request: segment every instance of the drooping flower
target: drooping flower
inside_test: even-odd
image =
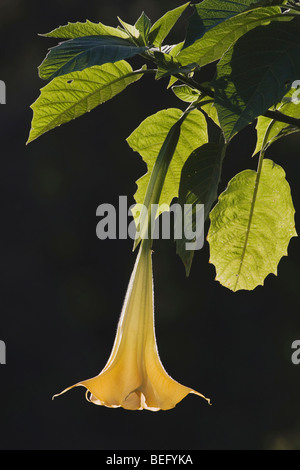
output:
[[[140,410],[145,409],[153,411],[172,409],[179,402],[191,392],[211,402],[198,392],[175,381],[168,375],[161,363],[157,348],[154,323],[153,286],[152,265],[152,254],[148,241],[144,240],[141,246],[129,284],[118,326],[115,340],[111,354],[105,367],[98,376],[78,383],[64,390],[61,394],[77,386],[82,386],[87,389],[86,398],[91,402],[97,405],[102,405],[113,408],[120,407],[130,410]]]

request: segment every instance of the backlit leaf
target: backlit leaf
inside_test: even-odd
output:
[[[162,17],[157,21],[155,23],[152,27],[150,31],[149,40],[153,45],[160,48],[164,40],[168,35],[181,16],[188,6],[189,6],[190,2],[189,2],[173,10],[169,11]]]
[[[143,45],[147,45],[148,44],[148,40],[151,27],[152,26],[151,21],[145,13],[143,12],[139,19],[137,21],[134,27],[138,30],[143,41]]]
[[[198,63],[193,63],[186,66],[182,66],[176,59],[171,56],[173,55],[163,53],[155,50],[154,54],[158,68],[156,75],[157,80],[171,75],[184,74],[188,74],[195,70],[199,69]]]
[[[285,177],[285,172],[281,167],[270,160],[266,159],[263,164],[259,182],[257,178],[257,172],[250,170],[244,171],[233,178],[225,192],[219,198],[219,202],[210,214],[211,224],[208,239],[210,246],[210,262],[215,266],[217,275],[216,279],[224,286],[234,291],[243,290],[252,290],[263,284],[267,276],[272,273],[276,275],[279,263],[282,257],[287,255],[288,246],[291,238],[297,236],[295,229],[295,211],[292,200],[290,187]]]
[[[256,129],[257,133],[257,144],[253,155],[254,155],[261,151],[267,130],[269,130],[268,138],[266,143],[264,149],[265,150],[276,141],[283,137],[293,133],[299,132],[300,128],[296,128],[291,125],[278,121],[272,122],[272,120],[264,116],[260,116],[257,121]],[[288,116],[300,119],[300,103],[296,101],[298,100],[293,98],[293,95],[297,96],[299,93],[293,87],[288,94],[284,97],[281,103],[277,106],[277,110]],[[271,127],[268,126],[272,123]]]
[[[194,5],[195,11],[189,20],[186,42],[186,47],[194,43],[196,40],[201,38],[206,32],[227,20],[245,11],[252,5],[259,4],[261,0],[239,0],[237,1],[233,0],[229,1],[219,0],[203,0],[200,4]]]
[[[182,115],[181,109],[171,108],[159,112],[145,119],[140,125],[129,137],[127,141],[133,150],[139,152],[147,166],[147,173],[137,181],[138,189],[135,195],[135,201],[139,204],[143,204],[150,177],[154,164],[159,153],[170,130]],[[169,206],[174,198],[178,197],[179,186],[182,168],[190,154],[196,149],[208,141],[207,126],[205,118],[200,111],[196,110],[190,112],[181,126],[181,131],[178,143],[166,177],[159,204],[165,204]]]
[[[34,112],[31,130],[28,143],[54,128],[81,116],[90,111],[99,105],[109,100],[124,90],[127,86],[136,81],[143,75],[143,70],[139,71],[133,71],[130,65],[126,61],[121,61],[114,64],[108,64],[92,67],[80,72],[76,72],[56,78],[43,88],[39,97],[35,103],[31,106]]]
[[[79,37],[92,36],[113,36],[128,39],[129,36],[126,32],[116,28],[104,25],[101,23],[93,23],[88,20],[84,23],[80,22],[74,23],[68,23],[67,25],[61,26],[48,33],[42,35],[42,36],[55,38],[68,39],[74,39]]]
[[[242,13],[236,16],[232,17],[211,29],[207,31],[205,35],[187,47],[187,43],[177,57],[177,59],[183,66],[192,62],[196,62],[201,66],[205,65],[220,59],[225,52],[242,36],[251,30],[257,27],[272,21],[290,21],[291,18],[282,14],[280,8],[276,7],[268,8],[260,8]]]
[[[87,68],[97,65],[102,65],[106,63],[114,63],[134,56],[140,54],[146,50],[146,47],[137,47],[130,41],[126,39],[109,36],[90,36],[88,37],[76,38],[62,43],[51,49],[47,56],[39,68],[40,77],[43,79],[50,79],[77,71],[81,71]]]
[[[280,102],[284,96],[290,89],[293,83],[300,75],[300,28],[297,24],[291,23],[286,27],[284,23],[277,22],[266,26],[256,28],[239,39],[235,46],[230,48],[223,56],[217,67],[217,75],[213,82],[215,93],[215,102],[221,126],[226,139],[230,140],[234,135],[265,112],[272,106]]]
[[[187,85],[177,85],[172,87],[172,90],[177,97],[181,100],[185,102],[191,103],[196,101],[200,98],[201,94],[201,92]]]

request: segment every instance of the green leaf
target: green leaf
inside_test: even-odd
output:
[[[155,23],[152,27],[150,31],[149,40],[153,45],[160,48],[164,40],[168,35],[175,25],[183,13],[190,4],[189,2],[173,10],[169,11]]]
[[[48,33],[41,35],[47,37],[66,39],[74,39],[79,37],[92,36],[113,36],[121,38],[128,39],[129,36],[126,32],[116,28],[104,25],[101,23],[93,23],[88,20],[84,23],[80,22],[74,23],[68,23],[67,25],[61,26]]]
[[[170,46],[164,46],[161,48],[161,52],[166,53],[166,52],[174,58],[176,57],[181,50],[184,44],[184,42],[183,42]]]
[[[186,244],[190,242],[184,235],[184,227],[187,227],[187,222],[189,222],[189,233],[195,233],[196,227],[195,222],[196,214],[198,209],[197,205],[204,204],[204,219],[207,220],[212,206],[216,200],[218,196],[217,192],[221,176],[222,162],[222,154],[220,146],[214,143],[207,143],[195,150],[189,157],[183,167],[181,176],[178,203],[181,207],[183,212],[184,205],[189,204],[192,206],[192,218],[185,220],[185,224],[182,228],[183,237],[176,241],[177,249],[177,253],[181,258],[185,267],[187,276],[189,276],[194,255],[194,250],[186,250]]]
[[[220,127],[220,125],[216,108],[213,100],[208,100],[204,98],[198,103],[198,106],[202,105],[201,106],[201,108],[214,123],[219,127]]]
[[[171,88],[178,80],[178,78],[173,76],[171,76],[168,84],[167,89]]]
[[[172,90],[177,97],[184,102],[192,103],[196,101],[200,98],[201,94],[201,92],[187,85],[177,85],[172,87]]]
[[[254,8],[262,3],[260,0],[240,0],[236,1],[232,0],[231,1],[217,0],[205,0],[195,6],[195,13],[190,17],[185,47],[192,45],[197,40],[203,37],[206,32],[219,25],[225,21],[251,8]],[[268,2],[268,4],[274,4],[274,2]]]
[[[172,90],[177,97],[181,100],[185,102],[192,103],[196,103],[199,109],[199,106],[215,124],[219,127],[220,126],[216,109],[214,105],[214,100],[205,98],[200,91],[193,88],[187,85],[177,85],[172,87]]]
[[[289,183],[285,180],[285,172],[281,167],[270,160],[265,159],[263,163],[259,179],[257,172],[250,170],[244,171],[233,178],[225,192],[219,198],[219,202],[210,214],[211,224],[208,239],[211,254],[210,262],[215,265],[217,274],[216,279],[224,286],[234,291],[243,290],[252,290],[263,284],[266,277],[272,273],[276,275],[279,262],[283,256],[287,256],[288,246],[291,238],[297,236],[295,229],[294,210]]]
[[[143,12],[139,19],[137,21],[134,27],[138,30],[143,41],[143,45],[147,45],[148,43],[149,34],[152,26],[151,21],[145,13]]]
[[[184,74],[188,74],[195,70],[199,69],[198,63],[193,63],[186,66],[182,66],[176,59],[171,56],[173,55],[163,53],[158,51],[154,51],[153,53],[156,60],[158,66],[158,70],[156,74],[156,78],[157,80],[167,76],[174,75],[182,73]]]
[[[134,249],[136,248],[141,240],[146,237],[152,240],[155,232],[155,222],[153,225],[152,221],[155,220],[159,211],[158,206],[170,164],[172,160],[178,144],[181,132],[181,126],[189,113],[188,109],[171,128],[160,150],[155,162],[151,173],[144,200],[143,205],[147,210],[147,212],[141,211],[138,218],[135,218],[136,225],[138,229],[139,233],[135,241]]]
[[[257,144],[253,155],[255,155],[261,151],[266,133],[269,128],[268,138],[265,145],[264,150],[268,148],[275,142],[281,138],[293,133],[299,132],[299,129],[285,123],[277,121],[273,121],[265,116],[260,116],[257,121],[256,129],[257,133]],[[295,118],[300,118],[300,104],[296,102],[293,98],[295,92],[295,88],[292,88],[289,93],[285,96],[280,104],[275,108],[279,111],[283,113],[288,116]],[[272,122],[271,128],[269,127]]]
[[[247,11],[234,17],[230,18],[207,32],[204,36],[188,47],[185,46],[176,58],[183,66],[192,62],[197,62],[201,67],[220,59],[225,52],[243,35],[253,29],[264,24],[267,24],[272,21],[290,21],[292,18],[282,14],[280,8],[276,7],[270,8],[259,8],[252,11]]]
[[[120,23],[123,27],[129,36],[136,42],[136,40],[139,40],[140,36],[140,32],[135,25],[128,24],[118,17],[118,19]]]
[[[277,121],[273,122],[273,124],[270,130],[269,137],[267,142],[263,150],[266,150],[274,143],[278,140],[291,134],[296,133],[300,131],[299,129],[287,124]],[[257,144],[253,156],[260,152],[262,148],[264,137],[271,123],[271,119],[260,116],[257,123],[256,127],[257,135]]]
[[[109,100],[124,90],[127,86],[141,78],[145,70],[133,71],[130,65],[126,61],[121,61],[114,64],[107,64],[100,66],[95,66],[80,72],[76,72],[60,77],[56,78],[42,89],[40,96],[37,100],[31,107],[34,113],[28,144],[43,134],[90,111],[99,105]]]
[[[114,63],[127,58],[143,53],[147,48],[134,46],[131,41],[125,39],[108,36],[88,36],[90,37],[77,38],[64,42],[57,46],[51,49],[46,58],[39,68],[40,77],[43,79],[52,79],[72,72],[81,71],[87,68],[97,65],[102,65],[106,63]]]
[[[238,40],[235,46],[230,48],[223,56],[217,67],[217,75],[212,83],[215,90],[215,102],[220,122],[227,142],[238,132],[265,112],[272,106],[280,102],[285,94],[290,90],[292,84],[300,75],[300,27],[291,22],[287,28],[283,23],[277,22],[263,27],[259,27],[251,31]]]
[[[169,48],[168,49],[167,53],[174,58],[175,58],[182,48],[184,43],[182,42],[180,43],[175,45],[169,46],[163,46],[161,49],[162,52],[165,53],[165,48]],[[169,89],[178,79],[177,77],[171,76],[170,75],[169,85],[168,83],[167,89]]]
[[[131,134],[127,140],[128,143],[133,150],[139,152],[147,166],[147,173],[137,181],[138,188],[134,197],[137,204],[143,204],[149,181],[155,162],[170,130],[182,115],[181,109],[171,108],[159,112],[145,119],[135,131]],[[162,207],[158,212],[158,215],[163,212],[163,204],[169,206],[174,198],[178,197],[179,186],[182,168],[185,162],[189,156],[194,150],[208,141],[207,126],[205,118],[200,111],[194,110],[189,113],[181,126],[181,131],[178,143],[165,180],[159,203]],[[136,217],[136,211],[133,211],[134,216]]]

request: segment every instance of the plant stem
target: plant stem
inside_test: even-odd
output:
[[[263,116],[273,120],[285,123],[300,129],[300,119],[294,118],[286,115],[278,111],[271,111],[269,110],[263,114]],[[212,90],[199,84],[193,80],[188,78],[182,77],[180,74],[177,78],[186,84],[195,88],[206,96],[208,96],[213,99],[215,95]]]
[[[286,115],[278,111],[267,111],[263,116],[267,117],[273,120],[285,123],[297,128],[300,128],[300,119],[294,118]]]
[[[205,87],[194,80],[182,74],[177,74],[179,75],[175,75],[176,78],[185,84],[190,86],[196,89],[202,93],[204,94],[202,95],[209,96],[210,98],[214,98],[214,94],[213,90],[209,89],[210,88]]]
[[[221,160],[222,164],[225,158],[227,149],[229,145],[229,142],[225,142],[224,135],[222,131],[220,134],[220,138],[219,143],[221,146]]]
[[[214,91],[209,88],[202,85],[195,81],[194,79],[190,78],[183,74],[177,74],[173,76],[175,76],[178,80],[187,85],[191,87],[196,89],[202,93],[204,97],[207,96],[214,99],[215,95]],[[278,111],[274,111],[268,110],[263,115],[263,116],[273,120],[285,123],[294,127],[300,129],[300,119],[294,118],[286,115]],[[151,74],[158,72],[154,69],[150,69],[143,72]],[[145,57],[145,58],[149,59],[149,56]],[[300,11],[300,5],[299,8]]]

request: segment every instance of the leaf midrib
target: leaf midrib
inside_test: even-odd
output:
[[[243,266],[249,240],[252,224],[254,216],[255,206],[256,204],[261,177],[263,165],[263,155],[261,155],[258,170],[257,170],[253,196],[251,204],[249,219],[246,234],[246,236],[243,248],[240,264],[238,272],[236,277],[236,281],[234,287],[234,292],[235,290],[236,292]]]
[[[93,53],[98,49],[102,49],[102,55],[107,50],[111,49],[115,49],[119,52],[124,49],[125,50],[144,49],[146,48],[140,48],[129,43],[124,45],[120,44],[98,44],[92,45],[93,41],[91,38],[91,44],[87,41],[87,45],[78,46],[82,49],[78,53],[74,52],[70,58],[57,68],[57,65],[55,71],[47,74],[47,69],[52,70],[55,65],[51,63],[47,64],[47,60],[49,61],[54,60],[50,57],[51,53],[57,48],[52,49],[47,57],[45,62],[40,66],[41,74],[41,78],[55,78],[61,69],[66,67],[73,62],[77,60],[82,56]],[[46,68],[46,75],[41,72]],[[121,40],[126,41],[126,39],[120,38],[116,38]],[[74,39],[66,42],[72,42],[78,38]],[[58,57],[56,58],[63,60],[63,58]],[[65,41],[61,44],[64,45]],[[95,36],[96,39],[99,36]],[[85,39],[83,38],[78,39]]]
[[[119,77],[114,80],[110,82],[105,84],[101,84],[101,86],[95,90],[74,103],[66,110],[61,113],[46,126],[39,128],[45,130],[44,132],[46,132],[48,128],[54,124],[59,123],[62,117],[72,110],[74,108],[83,102],[88,100],[91,97],[95,95],[101,91],[113,85],[118,82],[125,80],[130,77],[135,75],[142,74],[142,71],[132,71],[121,77]],[[59,101],[55,102],[53,100],[51,104],[62,103]],[[81,81],[80,77],[72,80]],[[88,78],[81,80],[89,82]],[[84,93],[84,90],[80,90],[80,92]],[[92,81],[93,84],[98,82]],[[44,107],[49,105],[48,103]],[[40,109],[43,106],[39,106]],[[31,107],[34,109],[34,106]]]

